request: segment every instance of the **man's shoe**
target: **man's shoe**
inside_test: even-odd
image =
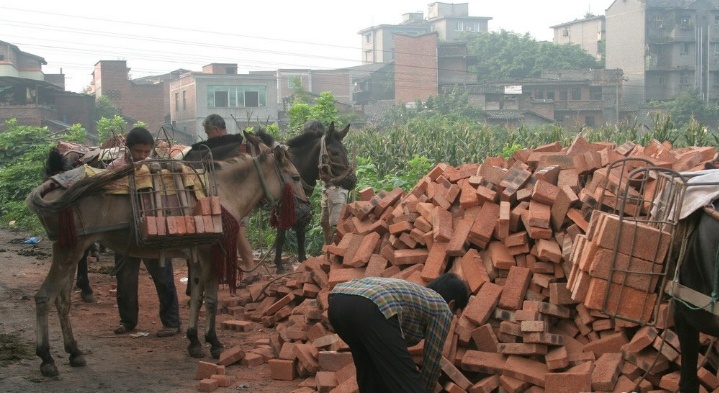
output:
[[[134,329],[131,329],[127,326],[123,324],[120,324],[112,331],[116,334],[124,334],[129,332],[133,330]]]
[[[157,331],[156,335],[159,337],[170,337],[180,333],[180,328],[178,327],[163,327],[163,328],[158,331]]]

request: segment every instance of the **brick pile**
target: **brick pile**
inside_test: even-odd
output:
[[[302,379],[294,393],[340,393],[357,391],[354,365],[345,343],[332,331],[326,316],[328,292],[338,283],[366,276],[396,277],[423,285],[447,271],[458,272],[468,283],[472,294],[468,306],[454,322],[443,352],[442,375],[435,392],[604,392],[639,391],[667,392],[678,391],[679,346],[671,321],[667,319],[667,303],[661,303],[657,314],[652,314],[660,277],[670,239],[668,233],[640,223],[622,221],[615,215],[601,211],[617,207],[617,193],[624,188],[608,164],[627,157],[642,157],[655,165],[680,171],[704,169],[705,164],[714,160],[717,152],[711,147],[674,149],[667,143],[653,141],[646,147],[630,143],[618,146],[608,143],[590,143],[578,136],[569,148],[557,143],[515,152],[511,158],[492,157],[479,164],[437,165],[407,193],[400,189],[375,193],[362,189],[359,200],[345,206],[337,229],[340,241],[324,247],[325,255],[303,261],[296,274],[270,284],[258,283],[250,285],[247,297],[224,303],[223,310],[233,317],[220,323],[223,328],[241,330],[256,324],[274,328],[268,340],[232,358],[249,365],[250,353],[270,366],[272,378],[283,380]],[[699,371],[704,391],[719,391],[719,379],[711,370],[715,361]],[[647,327],[625,318],[612,318],[602,309],[632,319],[657,322]],[[642,214],[648,207],[641,203],[625,207],[625,212]],[[422,343],[409,351],[421,362]],[[625,275],[610,274],[613,259]],[[614,250],[620,228],[622,232],[615,259]]]

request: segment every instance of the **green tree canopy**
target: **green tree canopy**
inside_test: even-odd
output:
[[[528,34],[522,35],[504,30],[483,34],[465,34],[469,54],[478,57],[478,63],[469,69],[477,74],[479,83],[484,83],[506,79],[539,77],[542,70],[555,69],[575,69],[596,68],[600,66],[592,56],[577,45],[557,45],[550,42],[543,42],[537,41]]]
[[[698,90],[694,89],[689,91],[685,91],[676,96],[673,100],[659,102],[655,101],[649,103],[654,106],[666,108],[673,123],[681,127],[690,125],[693,120],[703,124],[709,126],[714,130],[717,126],[717,121],[719,118],[719,107],[715,104],[711,104],[706,102],[702,99]]]

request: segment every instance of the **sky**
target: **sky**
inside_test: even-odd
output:
[[[163,74],[182,68],[200,72],[203,66],[212,63],[237,63],[239,73],[276,70],[280,68],[332,69],[361,65],[361,37],[357,32],[371,26],[401,23],[403,13],[423,12],[426,18],[428,6],[433,1],[419,0],[364,0],[352,2],[344,0],[238,0],[231,2],[210,2],[211,6],[204,6],[202,1],[190,2],[163,2],[128,0],[120,2],[36,0],[26,3],[21,1],[0,3],[0,40],[16,45],[21,51],[42,57],[48,64],[42,67],[45,74],[65,73],[67,91],[80,92],[91,83],[94,64],[102,60],[126,60],[132,78]],[[491,17],[489,31],[507,30],[522,34],[528,33],[537,40],[551,41],[553,37],[551,26],[582,18],[589,12],[601,16],[614,0],[468,0],[453,3],[468,3],[470,16]]]

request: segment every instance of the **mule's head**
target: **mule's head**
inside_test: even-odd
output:
[[[342,141],[349,131],[350,126],[349,124],[339,131],[335,129],[334,121],[332,122],[327,131],[324,138],[324,149],[322,153],[322,162],[320,162],[320,179],[348,190],[353,190],[356,186],[357,181],[354,167],[350,164],[348,153]]]
[[[260,150],[259,160],[273,162],[275,175],[274,180],[270,180],[271,174],[264,174],[265,192],[267,198],[275,202],[275,211],[279,212],[278,223],[281,227],[288,228],[295,224],[296,220],[307,220],[307,214],[311,214],[311,206],[302,186],[301,176],[289,157],[287,150],[283,146],[268,147],[256,136],[247,132],[243,132],[249,143],[255,144]],[[263,156],[268,158],[263,160]]]

